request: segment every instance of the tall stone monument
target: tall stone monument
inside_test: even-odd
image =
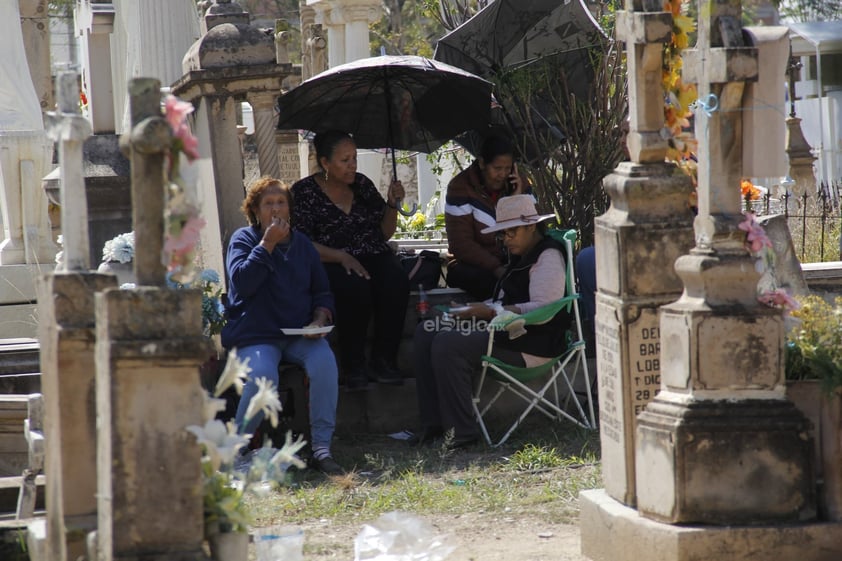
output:
[[[44,130],[40,103],[29,68],[22,32],[18,2],[0,2],[0,32],[3,36],[4,55],[0,61],[0,196],[0,221],[2,228],[0,243],[0,275],[3,279],[3,288],[0,292],[0,337],[33,337],[37,329],[34,317],[35,279],[43,272],[51,270],[58,248],[53,239],[48,214],[48,201],[41,187],[41,178],[50,170],[53,147]]]
[[[161,261],[164,233],[164,159],[172,144],[172,131],[161,113],[160,81],[139,77],[129,83],[133,129],[120,140],[130,153],[135,240],[135,274],[139,287],[131,290],[109,289],[96,294],[96,407],[98,423],[97,465],[97,552],[99,561],[126,560],[164,561],[173,559],[203,561],[203,509],[200,447],[184,427],[202,422],[203,391],[199,382],[199,365],[209,354],[209,344],[202,334],[201,291],[166,289],[165,269]]]
[[[47,114],[48,132],[58,145],[60,164],[60,189],[64,244],[63,258],[56,271],[42,276],[38,288],[41,383],[46,409],[45,435],[47,439],[46,464],[47,558],[56,561],[74,560],[87,557],[85,535],[96,527],[96,415],[94,398],[95,348],[94,293],[117,285],[115,276],[91,272],[88,245],[88,213],[83,166],[82,145],[91,133],[91,125],[79,112],[78,74],[65,71],[57,76],[58,110]]]
[[[627,142],[631,161],[623,162],[604,181],[605,190],[611,196],[611,205],[607,213],[596,219],[595,228],[598,285],[596,322],[597,340],[597,359],[603,474],[606,493],[629,506],[635,504],[635,478],[634,447],[637,416],[656,395],[660,387],[661,349],[658,308],[681,295],[681,282],[674,270],[674,261],[692,247],[692,215],[688,202],[692,187],[690,178],[679,171],[674,164],[665,162],[667,142],[661,135],[664,119],[662,78],[663,45],[671,39],[672,19],[670,12],[643,11],[640,2],[628,2],[626,11],[618,13],[617,32],[626,42],[629,80],[630,126]]]
[[[209,156],[198,161],[202,213],[208,224],[201,235],[205,266],[224,270],[223,256],[230,234],[246,223],[239,209],[245,194],[242,151],[237,134],[237,112],[242,100],[249,101],[254,111],[255,131],[258,143],[258,160],[261,174],[279,175],[278,149],[275,138],[276,118],[274,110],[283,80],[293,72],[291,63],[277,64],[274,37],[249,24],[249,15],[236,2],[217,0],[205,11],[204,22],[207,32],[191,46],[183,60],[184,75],[173,84],[172,92],[196,106],[194,121],[201,153]]]
[[[114,32],[112,36],[113,83],[115,94],[115,110],[117,118],[117,132],[121,133],[128,129],[130,121],[128,98],[125,94],[125,86],[131,78],[142,76],[156,76],[164,85],[173,84],[182,74],[181,61],[187,51],[200,35],[198,14],[195,0],[112,0],[115,10]]]
[[[21,23],[27,61],[40,106],[42,111],[48,111],[54,106],[51,62],[50,39],[50,21],[48,0],[19,0],[21,19]]]
[[[754,259],[744,247],[745,233],[740,228],[741,131],[744,83],[757,77],[756,49],[745,46],[740,26],[741,6],[740,0],[716,0],[699,6],[698,46],[685,59],[684,82],[697,83],[701,106],[696,112],[696,129],[699,142],[699,212],[694,224],[695,247],[675,263],[685,290],[678,300],[661,308],[661,390],[639,416],[634,446],[636,511],[600,490],[581,494],[582,552],[592,560],[607,561],[647,559],[653,561],[720,559],[739,561],[774,559],[778,561],[829,561],[842,555],[839,523],[816,523],[811,441],[805,419],[784,396],[782,313],[757,303]]]

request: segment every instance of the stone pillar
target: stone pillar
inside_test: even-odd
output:
[[[347,8],[344,13],[346,19],[345,30],[345,62],[349,62],[370,57],[371,53],[369,37],[369,24],[377,20],[380,12],[380,1],[373,4],[354,5]]]
[[[257,145],[259,166],[261,175],[268,175],[274,177],[279,177],[280,171],[277,146],[275,138],[277,122],[275,108],[277,101],[277,92],[268,91],[264,92],[247,93],[247,101],[252,105]]]
[[[47,558],[58,561],[86,558],[86,534],[96,528],[96,425],[94,399],[94,293],[116,285],[116,277],[88,271],[87,205],[82,163],[82,144],[91,133],[91,125],[79,112],[78,75],[72,72],[59,73],[57,82],[58,112],[48,114],[49,134],[59,145],[60,163],[60,184],[64,230],[64,261],[57,273],[44,275],[38,284],[40,357],[42,390],[46,407],[45,435],[49,444],[46,453]]]
[[[801,119],[792,114],[786,120],[787,133],[786,138],[786,150],[789,162],[789,176],[794,182],[790,188],[792,194],[798,202],[806,192],[809,196],[815,193],[816,181],[814,163],[817,158],[813,154],[812,149],[806,140],[801,129]]]
[[[307,0],[307,5],[315,9],[316,13],[315,21],[328,27],[328,58],[330,68],[349,62],[370,56],[368,24],[378,19],[382,9],[380,0]]]
[[[50,50],[50,31],[48,7],[48,0],[19,0],[22,31],[26,56],[41,111],[48,111],[54,106]]]
[[[93,127],[94,134],[115,133],[115,114],[114,93],[112,84],[111,41],[115,15],[113,4],[94,3],[90,0],[78,2],[75,14],[76,34],[80,39],[83,74],[82,82],[88,101],[88,115]]]
[[[747,524],[794,522],[816,516],[811,445],[805,419],[785,397],[783,316],[780,311],[758,304],[756,290],[758,278],[753,258],[744,247],[746,233],[737,227],[743,220],[739,184],[742,177],[742,114],[745,83],[757,79],[757,49],[745,45],[741,29],[741,0],[710,2],[707,9],[699,11],[698,46],[685,57],[685,81],[696,84],[703,108],[697,111],[699,213],[695,221],[696,247],[675,264],[685,288],[680,300],[661,308],[661,392],[639,417],[636,450],[637,505],[642,516],[670,523]]]
[[[201,422],[203,397],[199,381],[199,365],[208,352],[208,343],[202,336],[200,291],[164,289],[164,272],[160,263],[163,235],[164,180],[163,157],[170,145],[172,132],[161,114],[159,81],[140,77],[129,84],[133,128],[124,143],[130,152],[135,219],[143,218],[145,225],[134,223],[136,247],[135,270],[140,286],[133,290],[108,289],[96,295],[96,402],[98,425],[97,547],[99,560],[204,560],[202,487],[199,445],[184,427]]]
[[[630,10],[617,13],[617,32],[626,42],[628,54],[630,129],[627,140],[631,161],[622,163],[604,181],[604,188],[611,198],[611,205],[607,213],[597,218],[595,224],[598,286],[596,323],[597,337],[597,362],[604,489],[611,497],[628,505],[635,504],[635,472],[634,453],[637,416],[654,397],[660,386],[661,341],[657,308],[681,295],[682,284],[674,271],[674,261],[692,247],[692,216],[688,203],[692,182],[672,164],[664,162],[667,145],[660,132],[664,125],[663,91],[661,81],[663,44],[671,38],[672,20],[669,12]]]

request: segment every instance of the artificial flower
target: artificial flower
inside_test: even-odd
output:
[[[216,385],[213,393],[214,397],[219,397],[230,387],[234,385],[238,395],[242,393],[244,383],[252,369],[249,365],[250,357],[242,361],[237,355],[236,347],[229,352],[224,369]]]
[[[799,302],[790,296],[784,289],[778,288],[778,289],[767,291],[758,296],[758,300],[759,302],[771,307],[781,308],[787,313],[800,308]]]
[[[134,232],[123,233],[106,242],[103,247],[102,258],[104,262],[117,262],[125,264],[131,262],[134,256]]]
[[[186,429],[195,435],[198,443],[204,447],[205,453],[209,456],[212,468],[217,471],[222,464],[232,464],[239,450],[248,443],[251,435],[238,434],[233,424],[213,419],[207,421],[203,427],[191,425]]]
[[[739,229],[747,232],[746,240],[747,248],[751,253],[756,254],[763,250],[765,247],[772,248],[772,243],[766,234],[764,229],[756,222],[754,213],[749,212],[745,214],[745,220],[738,225]]]
[[[271,380],[262,377],[255,380],[257,387],[257,392],[251,399],[248,405],[243,422],[246,423],[253,418],[260,412],[269,417],[272,427],[277,427],[279,418],[279,413],[282,409],[275,384]]]

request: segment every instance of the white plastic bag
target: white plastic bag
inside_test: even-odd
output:
[[[382,515],[375,523],[365,525],[355,539],[355,561],[444,561],[456,547],[447,544],[447,536],[436,535],[433,528],[424,520],[412,514],[394,511]]]

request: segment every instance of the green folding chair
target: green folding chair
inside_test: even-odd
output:
[[[535,409],[554,421],[566,419],[579,426],[589,429],[596,429],[591,379],[589,373],[578,301],[580,295],[576,289],[573,248],[577,235],[575,230],[551,230],[547,233],[565,246],[566,277],[564,297],[525,314],[515,316],[496,324],[502,328],[516,321],[523,321],[525,326],[546,323],[562,310],[572,314],[575,321],[567,333],[568,345],[564,353],[539,366],[529,368],[510,365],[492,356],[494,341],[494,327],[490,327],[489,341],[486,355],[482,356],[482,371],[475,387],[472,401],[474,412],[486,442],[493,447],[503,444],[527,416]],[[506,392],[516,396],[525,403],[525,408],[500,439],[495,443],[489,433],[486,421],[491,408]],[[537,390],[528,384],[540,379],[544,379]],[[496,392],[492,388],[490,397],[482,397],[489,392],[486,386],[497,384]]]

